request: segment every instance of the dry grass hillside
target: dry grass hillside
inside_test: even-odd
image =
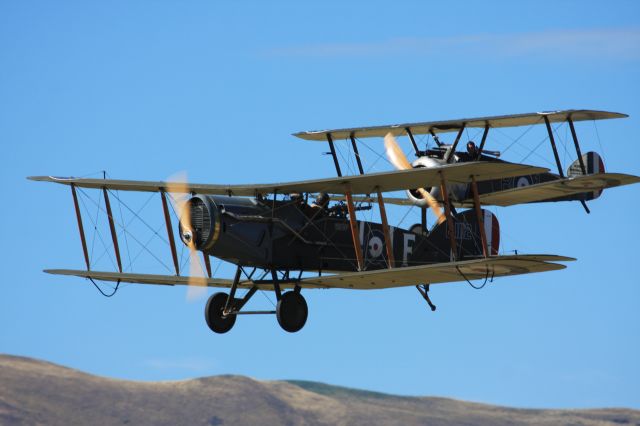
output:
[[[525,424],[548,425],[570,424],[575,425],[640,425],[640,411],[624,409],[570,410],[537,410],[500,407],[441,398],[424,397],[403,397],[326,385],[313,382],[291,381],[266,382],[238,376],[218,376],[184,381],[152,383],[116,380],[94,376],[53,364],[16,356],[0,355],[0,425],[88,425],[245,425],[371,425],[382,424],[411,425],[504,425]]]

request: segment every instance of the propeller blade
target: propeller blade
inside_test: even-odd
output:
[[[199,259],[196,248],[189,248],[190,268],[187,290],[187,300],[192,301],[198,300],[204,297],[207,291],[207,282],[204,271]]]
[[[394,136],[389,132],[384,138],[385,149],[387,156],[392,164],[399,170],[408,170],[412,168],[412,167],[401,148],[399,146]]]
[[[387,156],[392,164],[399,170],[408,170],[413,168],[397,142],[396,138],[390,132],[385,135],[384,140],[385,148]],[[437,219],[437,223],[440,224],[446,219],[438,203],[432,195],[423,188],[417,188],[417,190],[426,201],[433,212]]]
[[[192,301],[202,298],[206,293],[206,279],[204,271],[199,259],[194,236],[194,232],[191,222],[191,216],[189,198],[189,189],[187,181],[187,176],[185,172],[181,172],[174,175],[168,180],[166,189],[171,195],[170,199],[174,205],[174,209],[179,214],[180,227],[182,234],[182,240],[186,241],[189,252],[189,271],[187,293],[187,300]]]

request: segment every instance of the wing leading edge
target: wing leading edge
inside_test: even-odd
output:
[[[437,168],[419,168],[406,170],[292,182],[265,184],[220,185],[214,184],[192,184],[180,185],[192,193],[246,196],[253,196],[260,194],[303,192],[324,192],[336,194],[344,194],[348,192],[355,194],[369,194],[378,191],[387,192],[427,186],[440,186],[441,173],[450,183],[469,183],[472,175],[479,181],[548,172],[547,168],[511,163],[485,162],[470,162],[445,165]],[[51,182],[68,185],[74,185],[81,188],[109,189],[126,191],[157,192],[163,190],[169,191],[170,182],[103,179],[67,178],[45,176],[31,176],[29,180]]]
[[[483,128],[487,126],[492,128],[513,127],[528,125],[541,124],[546,116],[551,123],[566,122],[570,117],[573,122],[579,121],[624,118],[629,117],[625,114],[613,112],[590,110],[565,110],[561,111],[554,111],[507,115],[472,118],[438,121],[410,123],[376,126],[299,132],[292,135],[305,140],[316,141],[327,141],[327,134],[331,134],[333,139],[346,139],[352,136],[358,138],[383,137],[389,132],[396,136],[403,136],[407,134],[406,129],[409,128],[414,135],[434,133],[441,133],[457,131],[463,126],[467,128]]]
[[[499,256],[472,260],[368,271],[344,273],[319,277],[302,278],[297,284],[304,288],[334,288],[367,290],[411,286],[424,283],[435,284],[524,274],[564,269],[566,266],[557,262],[575,261],[574,258],[552,255],[515,255],[513,256]],[[57,269],[44,270],[44,272],[57,275],[68,275],[105,281],[165,285],[188,285],[188,277],[160,275]],[[233,281],[226,279],[206,279],[206,286],[230,288]],[[246,280],[239,283],[239,288],[249,288],[255,285],[262,287],[271,287],[270,283],[254,283]],[[291,288],[293,283],[281,283],[282,288]]]

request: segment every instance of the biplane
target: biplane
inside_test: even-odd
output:
[[[568,110],[560,111],[295,133],[301,139],[327,142],[338,177],[282,183],[229,185],[39,176],[27,179],[65,184],[71,188],[86,270],[51,269],[44,272],[117,283],[129,283],[229,288],[229,293],[218,292],[208,298],[205,309],[206,324],[217,334],[231,330],[239,314],[275,314],[282,329],[296,333],[305,325],[309,311],[302,289],[380,289],[415,285],[431,309],[436,310],[428,294],[431,284],[477,280],[563,269],[571,257],[543,254],[499,255],[500,229],[496,216],[484,208],[536,202],[579,201],[588,210],[586,202],[598,197],[604,189],[639,182],[638,176],[605,172],[602,159],[594,152],[582,154],[574,126],[577,121],[621,118],[627,115],[603,111]],[[160,196],[175,275],[123,272],[115,220],[109,197],[113,191],[158,192]],[[545,125],[558,170],[554,174],[547,168],[503,161],[498,152],[485,149],[491,128]],[[104,211],[108,219],[118,272],[92,270],[77,193],[78,187],[99,190],[104,198]],[[365,174],[356,141],[372,137],[384,138],[386,155],[397,170]],[[567,122],[570,128],[578,159],[563,173],[551,124]],[[388,224],[385,203],[420,206],[421,222],[408,229]],[[192,264],[203,256],[207,276],[184,275],[180,268],[174,234],[176,221],[178,237],[189,250]],[[335,145],[340,138],[351,144],[359,173],[343,177]],[[248,311],[243,308],[258,290],[273,291],[277,302],[275,311]],[[212,277],[210,255],[237,266],[233,279]],[[465,129],[482,129],[480,145],[468,141],[465,150],[457,150]],[[417,158],[410,163],[395,139],[407,135]],[[381,223],[357,219],[358,211],[372,208],[377,203]],[[419,150],[415,135],[431,136],[436,144],[431,149]],[[453,144],[444,144],[438,137],[447,132],[456,133]],[[435,222],[429,230],[425,216],[428,208],[434,212]],[[406,191],[406,198],[385,197],[389,192]],[[316,202],[308,203],[308,196],[316,196]],[[186,194],[182,202],[176,194]],[[169,207],[175,205],[173,219]]]

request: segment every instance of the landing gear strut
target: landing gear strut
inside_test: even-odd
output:
[[[436,307],[432,302],[430,299],[428,294],[429,290],[429,284],[424,284],[422,285],[417,285],[416,287],[429,306],[431,310],[432,311],[436,311]]]
[[[280,281],[275,270],[272,271],[272,280],[253,280],[253,287],[241,298],[235,297],[240,279],[242,268],[238,266],[229,294],[220,292],[213,295],[208,299],[205,309],[205,319],[210,329],[217,333],[226,333],[233,327],[236,321],[237,315],[248,314],[276,314],[277,321],[284,330],[291,333],[299,331],[305,325],[308,315],[308,307],[304,298],[300,293],[302,288],[297,285],[298,280],[289,280],[288,271],[284,277],[286,284],[295,284],[294,290],[282,293],[280,286]],[[275,311],[241,311],[243,307],[258,290],[261,284],[272,284],[277,300],[277,306]],[[246,276],[250,281],[253,273]]]

